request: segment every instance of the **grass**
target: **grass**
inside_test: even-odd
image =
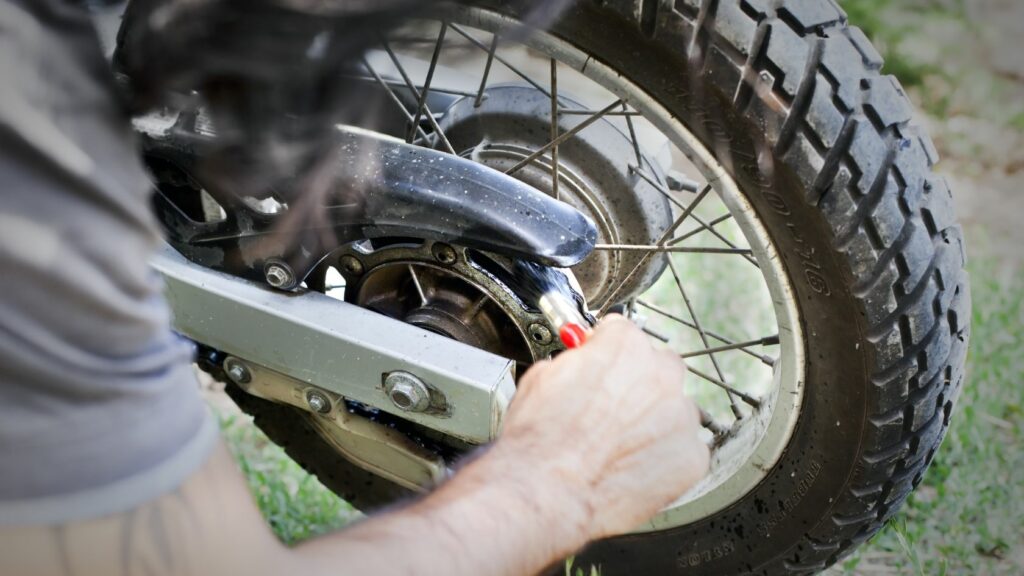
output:
[[[935,67],[925,69],[918,63],[911,61],[899,47],[902,40],[912,28],[906,25],[898,25],[893,23],[886,17],[891,8],[892,0],[841,0],[840,3],[848,15],[850,22],[860,27],[886,55],[886,67],[888,72],[897,76],[906,88],[923,85],[927,74],[939,72]]]
[[[277,536],[287,544],[293,544],[340,528],[361,516],[358,511],[326,489],[316,478],[308,474],[285,454],[284,450],[271,442],[252,423],[248,417],[220,410],[220,426],[225,439],[242,470],[260,510]]]

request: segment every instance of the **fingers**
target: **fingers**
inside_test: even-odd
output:
[[[517,397],[546,381],[551,379],[544,376],[550,371],[553,361],[551,358],[541,360],[533,364],[523,375],[519,380],[517,387]]]
[[[665,370],[682,386],[686,379],[688,372],[686,363],[678,356],[676,352],[666,349],[661,349],[657,351],[659,362],[663,365]]]
[[[644,353],[653,349],[649,338],[630,320],[620,315],[610,314],[601,320],[588,341],[588,345],[596,345],[595,347],[607,349],[608,352]]]

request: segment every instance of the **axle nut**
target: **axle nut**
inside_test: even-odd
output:
[[[430,405],[430,391],[421,379],[410,373],[402,371],[395,371],[386,375],[384,383],[385,391],[395,406],[404,411],[411,412],[424,412]]]

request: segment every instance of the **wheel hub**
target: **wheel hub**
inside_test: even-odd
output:
[[[557,192],[555,184],[552,154],[543,154],[514,172],[513,176],[534,187],[569,204],[592,219],[598,227],[598,244],[647,244],[660,236],[672,223],[671,205],[657,188],[637,175],[633,167],[640,162],[656,180],[665,181],[659,163],[634,149],[631,138],[610,120],[600,119],[577,132],[558,146]],[[551,104],[549,96],[532,86],[502,85],[488,87],[486,99],[478,106],[473,98],[458,99],[446,111],[440,126],[458,154],[495,169],[508,172],[550,140]],[[620,302],[649,288],[666,267],[666,259],[660,256],[646,259],[638,253],[598,250],[572,269],[590,306],[599,309],[613,296]],[[559,118],[559,134],[578,129],[585,116],[566,115]],[[558,97],[565,108],[583,107],[565,95]]]
[[[560,343],[549,335],[554,332],[541,313],[519,297],[512,288],[501,282],[487,267],[493,266],[491,258],[469,249],[436,242],[414,242],[374,245],[368,241],[347,246],[330,258],[346,281],[344,299],[351,303],[514,360],[523,367],[547,357],[561,349]]]

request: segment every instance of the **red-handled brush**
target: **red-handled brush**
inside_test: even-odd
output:
[[[569,349],[577,348],[585,343],[591,332],[589,325],[573,304],[559,292],[554,291],[543,294],[539,299],[538,306],[550,324],[555,328],[562,343]]]
[[[520,293],[535,304],[555,330],[563,344],[569,349],[577,348],[585,343],[591,333],[591,323],[580,311],[570,290],[567,277],[560,270],[524,261],[515,261],[511,272],[513,282]]]

